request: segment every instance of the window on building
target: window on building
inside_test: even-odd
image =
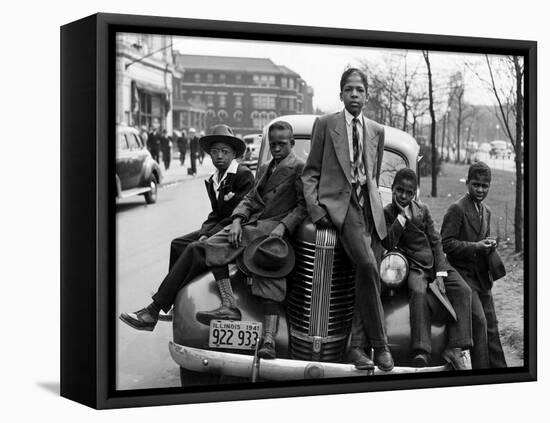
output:
[[[195,104],[201,103],[201,95],[199,94],[195,94],[193,99],[194,103],[197,103]]]
[[[271,86],[275,86],[275,77],[274,75],[270,75],[268,78],[268,85]]]
[[[280,101],[280,106],[282,110],[288,110],[288,100],[285,98],[281,98]]]
[[[219,107],[226,107],[226,95],[224,94],[220,94],[219,97]]]
[[[206,82],[211,84],[212,82],[213,84],[214,78],[213,73],[207,73],[206,78]]]
[[[218,118],[219,118],[221,122],[223,122],[227,120],[228,116],[227,112],[225,110],[222,110],[218,111]]]
[[[270,121],[276,118],[277,116],[278,115],[274,112],[269,112],[268,117],[268,118]]]
[[[286,89],[287,87],[287,78],[285,77],[281,77],[281,88]]]
[[[242,95],[235,95],[235,103],[234,107],[237,108],[242,108]]]
[[[199,73],[195,73],[194,75],[194,79],[195,83],[200,83],[201,81],[201,74]]]
[[[206,98],[206,103],[207,107],[214,107],[214,96],[212,95],[207,95]]]
[[[257,95],[253,96],[253,108],[258,109],[275,109],[276,107],[275,96],[260,95]]]
[[[243,117],[243,115],[242,111],[239,110],[234,112],[233,117],[236,123],[237,122],[241,122]]]
[[[220,84],[225,84],[226,82],[226,75],[223,73],[222,72],[219,76],[219,80]]]
[[[294,89],[294,79],[290,78],[289,80],[289,84],[288,88],[290,89]]]
[[[253,80],[254,84],[259,85],[260,83],[260,76],[256,74],[254,75],[253,76]]]
[[[235,77],[235,83],[237,84],[241,84],[242,80],[242,75],[240,74],[236,74]]]

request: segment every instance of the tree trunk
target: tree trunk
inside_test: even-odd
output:
[[[433,94],[433,89],[431,68],[429,56],[429,51],[423,51],[424,58],[426,63],[428,72],[429,92],[429,108],[431,120],[431,131],[430,135],[431,151],[431,175],[432,173],[431,196],[433,197],[437,197],[437,156],[436,139],[435,135],[436,131],[436,123],[434,107]]]
[[[523,110],[522,75],[518,57],[514,55],[513,60],[515,69],[516,83],[516,133],[515,146],[516,187],[516,191],[514,220],[515,242],[515,251],[518,252],[522,251],[523,247],[523,206],[522,202],[523,196],[522,192],[523,188],[523,176],[521,166],[523,159],[522,133],[523,131]]]

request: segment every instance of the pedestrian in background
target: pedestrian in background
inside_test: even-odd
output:
[[[199,145],[199,139],[196,134],[195,128],[189,128],[189,138],[190,156],[191,166],[188,170],[188,174],[192,175],[196,175],[197,171],[196,166],[196,161],[198,157]]]
[[[160,139],[160,143],[162,154],[163,161],[165,168],[165,170],[168,170],[170,166],[171,158],[171,151],[172,143],[171,138],[168,134],[166,129],[162,129],[162,135]]]
[[[187,150],[187,136],[184,128],[182,128],[180,134],[177,138],[177,144],[180,155],[180,165],[183,166],[185,162],[185,157]]]
[[[147,147],[151,154],[154,160],[160,165],[160,138],[161,136],[158,128],[153,128],[151,132],[149,133],[147,141]]]
[[[199,163],[202,165],[204,159],[205,153],[205,152],[201,145],[199,143]],[[204,130],[201,130],[199,136],[201,138],[205,136],[205,134]]]

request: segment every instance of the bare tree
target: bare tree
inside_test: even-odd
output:
[[[428,87],[429,105],[429,109],[431,120],[431,130],[430,134],[431,152],[432,152],[431,157],[432,178],[431,196],[436,198],[437,194],[437,154],[435,132],[436,134],[436,122],[434,106],[433,91],[433,87],[431,65],[429,56],[429,52],[426,50],[422,51],[424,57],[427,69],[428,77]]]
[[[505,56],[491,57],[485,54],[485,61],[489,75],[488,80],[480,75],[473,67],[469,66],[482,82],[486,84],[493,94],[497,102],[496,113],[507,137],[514,148],[515,156],[515,169],[516,173],[514,221],[515,243],[515,251],[520,252],[523,248],[523,171],[522,167],[523,157],[523,89],[524,67],[523,60],[517,56]]]

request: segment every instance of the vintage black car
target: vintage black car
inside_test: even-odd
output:
[[[220,305],[218,291],[211,273],[199,277],[181,290],[174,304],[173,339],[169,346],[172,357],[181,368],[181,378],[183,386],[216,383],[221,379],[237,377],[252,380],[283,380],[351,376],[385,373],[377,369],[370,373],[343,362],[348,344],[354,305],[354,270],[338,243],[336,231],[331,229],[317,230],[310,220],[306,220],[292,238],[297,261],[289,279],[289,286],[285,305],[279,309],[279,327],[276,339],[278,358],[271,360],[258,359],[255,354],[256,337],[261,335],[262,310],[260,302],[249,293],[249,278],[234,266],[232,273],[232,283],[238,307],[243,313],[242,322],[212,322],[209,328],[195,320],[196,311],[212,309]],[[391,373],[438,371],[449,369],[440,355],[446,344],[445,314],[433,303],[432,334],[432,367],[412,368],[411,357],[408,295],[405,281],[408,269],[407,261],[400,254],[390,253],[383,258],[380,271],[383,285],[382,296],[389,344],[396,363]],[[417,168],[419,146],[411,136],[397,129],[385,127],[385,145],[380,183],[380,193],[385,205],[391,200],[391,186],[395,173],[402,167]],[[309,152],[314,115],[294,115],[279,118],[293,125],[295,140],[294,154],[305,160]],[[267,138],[267,125],[262,138],[259,165],[270,160]]]
[[[158,186],[161,181],[162,175],[160,167],[153,159],[150,153],[147,149],[137,129],[123,125],[117,125],[116,130],[116,190],[117,198],[125,198],[136,195],[143,195],[148,205],[156,202],[158,193]]]

